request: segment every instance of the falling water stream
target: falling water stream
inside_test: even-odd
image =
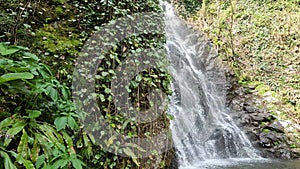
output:
[[[217,54],[215,50],[200,32],[193,30],[177,17],[171,4],[167,2],[161,2],[165,10],[167,41],[168,58],[170,62],[170,71],[173,77],[172,87],[174,92],[170,99],[169,113],[173,115],[174,119],[171,123],[173,138],[179,164],[181,169],[205,168],[212,169],[241,167],[250,168],[254,166],[254,168],[263,168],[258,166],[263,163],[275,164],[265,159],[261,158],[256,150],[246,136],[237,126],[229,114],[230,110],[225,104],[226,100],[225,85],[226,80],[223,72],[218,64]]]

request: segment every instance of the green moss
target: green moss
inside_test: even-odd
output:
[[[280,144],[280,141],[276,141],[272,143],[275,145],[275,146]]]
[[[291,148],[297,148],[299,147],[295,144],[291,144],[290,147]],[[300,140],[299,139],[299,141],[300,141]]]
[[[63,15],[65,11],[63,9],[61,6],[57,6],[56,8],[55,6],[55,13],[57,13],[59,15]]]
[[[260,126],[263,127],[267,126],[268,123],[266,122],[262,122],[261,121]]]
[[[261,84],[259,85],[254,89],[258,91],[260,95],[264,95],[267,91],[270,91],[270,88],[267,86],[263,84]]]
[[[42,46],[44,50],[44,51],[48,52],[52,54],[58,54],[62,55],[63,54],[67,54],[73,56],[74,56],[79,53],[78,48],[78,47],[82,46],[82,42],[79,40],[79,36],[75,34],[70,34],[69,37],[65,30],[54,28],[53,26],[49,25],[45,25],[45,26],[37,31],[35,36],[36,40],[36,46]],[[68,27],[64,29],[68,30]],[[69,30],[72,31],[72,29]]]

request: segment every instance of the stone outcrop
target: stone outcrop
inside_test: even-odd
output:
[[[267,158],[292,159],[300,158],[299,150],[292,148],[296,143],[290,140],[286,133],[284,125],[282,123],[274,113],[268,110],[262,103],[263,98],[261,98],[254,94],[256,88],[249,86],[245,87],[238,84],[237,83],[233,75],[227,72],[227,78],[228,82],[227,84],[228,98],[227,102],[228,106],[232,109],[231,115],[236,121],[238,126],[242,128],[253,144],[255,148],[261,151],[261,156]]]

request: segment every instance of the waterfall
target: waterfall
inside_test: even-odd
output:
[[[161,2],[165,10],[168,58],[170,62],[170,71],[173,77],[172,87],[173,89],[173,94],[170,98],[169,113],[174,116],[171,125],[174,143],[179,163],[181,167],[186,167],[205,162],[218,159],[232,159],[259,158],[255,149],[242,131],[237,126],[229,115],[230,109],[225,105],[226,99],[226,93],[225,88],[226,78],[222,70],[218,65],[217,52],[200,32],[193,30],[179,18],[177,17],[171,4],[167,2]]]

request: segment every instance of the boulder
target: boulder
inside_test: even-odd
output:
[[[251,114],[250,116],[253,121],[260,122],[270,122],[272,118],[272,115],[268,113],[254,113],[256,114]]]
[[[284,133],[284,127],[280,124],[282,123],[280,123],[276,121],[276,122],[271,123],[271,124],[266,126],[265,129],[267,129],[281,133]]]

